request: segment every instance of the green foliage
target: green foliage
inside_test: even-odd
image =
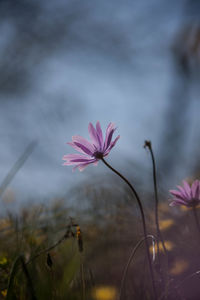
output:
[[[0,299],[12,300],[43,299],[76,299],[80,298],[80,291],[78,294],[74,283],[79,285],[80,267],[80,254],[78,248],[76,237],[76,228],[67,216],[67,211],[57,203],[54,206],[48,209],[42,206],[37,206],[33,207],[29,210],[22,210],[20,217],[17,218],[13,215],[9,215],[5,218],[0,219],[0,295]]]

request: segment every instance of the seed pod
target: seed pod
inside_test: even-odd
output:
[[[51,259],[50,253],[47,254],[47,258],[46,262],[49,268],[51,269],[53,264],[52,257]]]
[[[79,226],[77,226],[76,229],[76,235],[78,243],[79,252],[83,252],[83,243],[82,234]]]

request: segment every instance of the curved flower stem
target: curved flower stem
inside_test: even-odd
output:
[[[197,229],[200,235],[200,225],[197,213],[196,206],[194,205],[191,207],[193,208],[193,212],[196,224],[197,228]]]
[[[199,270],[195,272],[194,272],[182,280],[179,284],[175,286],[175,289],[179,289],[182,285],[183,284],[188,280],[196,276],[199,276],[200,274],[200,270]]]
[[[77,226],[77,224],[73,224],[71,220],[70,222],[67,226],[67,230],[63,236],[54,244],[47,248],[42,250],[38,253],[31,257],[26,263],[26,265],[30,264],[32,262],[36,259],[43,254],[45,254],[49,252],[53,249],[57,247],[59,245],[64,241],[69,238],[73,237],[72,227]]]
[[[167,250],[165,246],[164,240],[161,233],[159,225],[158,208],[159,201],[158,197],[157,186],[156,166],[154,155],[151,143],[151,141],[145,141],[145,143],[144,147],[148,147],[151,156],[153,168],[153,179],[154,185],[155,203],[155,221],[157,233],[157,235],[158,241],[157,239],[158,255],[159,253],[159,240],[161,241],[162,245],[163,248],[166,255],[167,255]]]
[[[34,289],[31,277],[25,263],[23,254],[20,254],[16,259],[13,265],[11,272],[7,289],[7,294],[6,298],[7,300],[12,299],[16,299],[16,298],[13,286],[15,279],[15,277],[17,273],[19,268],[22,270],[26,278],[27,282],[27,286],[29,295],[31,300],[37,300]]]
[[[148,147],[151,156],[153,171],[153,180],[154,186],[155,204],[155,220],[157,236],[157,242],[158,260],[159,266],[161,274],[162,281],[164,282],[164,277],[162,273],[161,266],[161,261],[159,247],[159,241],[161,241],[162,247],[166,256],[167,264],[167,269],[166,276],[167,274],[166,282],[167,280],[166,287],[166,298],[168,294],[168,289],[169,275],[168,271],[169,265],[169,261],[168,252],[165,246],[165,243],[160,229],[159,222],[158,208],[159,202],[157,184],[156,164],[154,154],[152,147],[151,141],[145,141],[144,148]]]
[[[139,248],[144,241],[146,239],[151,238],[152,240],[153,246],[153,250],[155,247],[154,243],[155,239],[154,236],[150,235],[146,235],[148,236],[142,238],[135,246],[132,251],[127,263],[124,270],[122,278],[121,283],[119,294],[119,300],[122,300],[124,286],[125,284],[126,278],[128,271],[130,265],[138,248]],[[153,254],[153,259],[155,259],[154,255],[154,251]]]
[[[157,300],[157,295],[155,283],[154,275],[152,266],[151,261],[149,249],[147,237],[147,232],[145,218],[143,209],[141,201],[136,191],[129,181],[120,173],[116,170],[109,164],[106,162],[104,158],[101,158],[101,159],[105,165],[115,173],[122,179],[125,181],[132,191],[136,199],[140,210],[142,221],[144,234],[145,240],[146,249],[149,265],[150,272],[151,274],[152,284],[154,296],[154,300]]]

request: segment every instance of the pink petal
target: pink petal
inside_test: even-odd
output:
[[[104,150],[106,150],[109,146],[112,139],[112,136],[115,130],[115,124],[113,123],[109,123],[108,128],[107,126],[105,141],[104,146]]]
[[[76,142],[68,142],[67,144],[71,146],[76,150],[84,154],[88,154],[88,155],[92,156],[93,153],[83,145]]]
[[[93,162],[93,159],[87,160],[89,159],[76,159],[69,161],[71,162],[80,163],[84,163],[89,161]]]
[[[180,191],[174,190],[170,190],[169,192],[174,196],[183,200],[186,199],[187,199],[184,194],[183,195]]]
[[[88,141],[84,138],[78,135],[76,136],[72,136],[72,139],[73,143],[77,143],[82,145],[86,148],[92,153],[94,153],[95,149],[93,145]]]
[[[169,205],[170,206],[178,206],[182,205],[187,206],[187,203],[183,201],[177,200],[172,201]]]
[[[73,165],[78,166],[84,164],[88,163],[87,164],[93,163],[96,161],[94,160],[84,160],[80,161],[76,160],[78,161],[67,161],[62,164],[65,166],[69,166]]]
[[[89,165],[89,163],[84,163],[86,164],[78,164],[74,166],[76,167],[73,167],[72,171],[73,173],[76,169],[82,167],[80,166],[85,166],[85,167]]]
[[[63,166],[68,166],[75,165],[75,163],[71,162],[65,162],[64,161]]]
[[[194,199],[199,199],[199,193],[200,189],[199,182],[198,180],[195,180],[192,185],[191,189],[192,191],[192,195]]]
[[[173,207],[177,205],[175,203],[174,201],[170,203],[169,206]]]
[[[91,139],[93,144],[94,144],[94,145],[97,151],[98,149],[99,151],[100,145],[99,138],[97,134],[96,130],[92,124],[93,123],[89,123],[88,129],[90,136]]]
[[[102,130],[100,124],[99,120],[96,124],[96,130],[99,140],[98,138],[101,150],[103,150],[104,141],[103,138]]]
[[[184,180],[183,182],[183,186],[186,193],[187,193],[188,197],[192,197],[191,188],[187,182],[187,181]]]
[[[82,155],[80,154],[75,154],[77,153],[73,154],[70,154],[64,155],[62,159],[65,160],[72,161],[70,160],[79,159],[85,159],[83,158],[87,159],[91,159],[91,157]]]
[[[96,166],[98,164],[98,160],[97,162],[94,158],[94,160],[88,163],[84,163],[78,164],[72,169],[72,171],[76,171],[75,170],[77,167],[81,173],[88,165],[92,164]]]
[[[90,163],[95,161],[97,159],[92,158],[91,160],[91,157],[77,154],[68,154],[63,156],[63,160],[67,160],[66,161],[63,165],[76,165],[82,163],[88,163],[88,162]]]
[[[79,171],[82,172],[89,164],[85,164],[84,165],[80,165],[79,167]],[[92,165],[97,166],[98,162],[99,161],[94,161],[96,162],[90,163],[90,164],[94,164]]]
[[[90,164],[85,164],[81,165],[78,167],[80,172],[81,172]]]
[[[107,150],[105,151],[105,155],[107,155],[115,145],[118,140],[120,137],[120,136],[119,134],[113,142],[111,142],[111,143]]]
[[[199,180],[198,187],[198,193],[196,190],[197,197],[200,201],[200,182]]]
[[[177,187],[180,191],[181,193],[184,197],[185,198],[187,199],[191,197],[189,196],[188,195],[184,188],[178,185],[177,186]]]
[[[188,206],[188,203],[185,201],[178,199],[175,198],[170,204],[170,206],[176,206],[181,205]]]
[[[79,143],[75,142],[73,143],[78,147],[85,153],[91,156],[92,156],[93,153],[83,145]]]

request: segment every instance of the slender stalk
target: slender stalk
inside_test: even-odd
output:
[[[37,300],[34,290],[32,280],[27,268],[26,264],[25,264],[23,256],[20,257],[23,273],[24,271],[25,276],[27,280],[28,292],[29,290],[30,298],[33,300]]]
[[[163,282],[164,284],[164,277],[162,273],[161,266],[161,262],[159,245],[159,241],[161,241],[162,247],[165,253],[167,261],[167,268],[170,268],[169,267],[169,261],[167,249],[166,249],[163,237],[160,230],[159,221],[158,209],[159,201],[157,183],[157,179],[156,164],[154,154],[152,147],[151,141],[145,141],[145,145],[144,146],[145,148],[148,147],[151,157],[153,170],[153,182],[154,186],[155,204],[155,219],[157,238],[157,243],[158,259],[160,275]],[[168,284],[169,278],[168,269],[167,270],[167,276],[166,293],[166,297],[167,299],[168,291]]]
[[[6,300],[10,300],[15,299],[16,295],[15,294],[14,287],[15,277],[18,271],[18,269],[21,265],[21,256],[22,255],[18,256],[13,264],[9,278],[8,286],[7,289],[7,293]]]
[[[200,225],[197,213],[196,206],[194,205],[191,207],[193,208],[193,212],[195,220],[195,221],[197,228],[197,229],[200,235]]]
[[[200,274],[200,270],[197,271],[191,274],[182,280],[179,284],[175,286],[175,289],[177,289],[181,287],[182,285],[183,284],[190,279],[196,276],[199,276]]]
[[[158,207],[159,201],[157,188],[157,184],[156,167],[155,159],[151,143],[151,141],[145,141],[145,146],[143,147],[148,147],[151,156],[153,168],[153,179],[154,185],[155,203],[155,220],[157,235],[158,240],[157,238],[158,256],[159,254],[159,240],[161,241],[163,249],[164,249],[165,254],[167,254],[167,250],[165,246],[164,240],[161,233],[159,225]]]
[[[153,243],[153,247],[155,247],[154,244],[154,240],[155,240],[154,236],[150,235],[147,235],[147,236],[141,239],[134,247],[129,258],[124,270],[122,278],[121,283],[119,294],[119,300],[122,300],[123,295],[123,291],[129,267],[135,254],[137,250],[144,241],[146,239],[151,238]]]
[[[34,149],[37,144],[37,141],[32,141],[25,150],[12,167],[4,179],[0,186],[0,198],[1,198],[3,194],[7,187],[13,179],[17,173],[29,157],[32,153]]]
[[[54,244],[47,248],[42,250],[38,253],[36,254],[32,257],[26,262],[27,265],[32,262],[37,258],[43,254],[45,254],[49,252],[53,249],[55,248],[62,243],[62,242],[71,237],[73,237],[74,233],[73,235],[72,228],[73,226],[77,226],[77,224],[71,224],[71,223],[67,226],[67,230],[65,234]]]
[[[11,300],[16,298],[13,285],[14,285],[15,277],[16,276],[19,269],[19,267],[21,267],[23,272],[24,272],[25,278],[26,276],[28,290],[30,297],[30,299],[35,300],[37,300],[34,290],[32,280],[25,263],[23,255],[19,255],[15,261],[13,265],[12,270],[10,276],[7,292],[6,300]]]
[[[82,294],[82,300],[85,300],[86,298],[86,289],[85,282],[84,269],[83,260],[83,256],[81,253],[80,257],[80,261],[81,259],[80,264],[80,270],[81,278]]]
[[[170,291],[172,292],[170,293],[174,292],[174,290],[176,291],[179,296],[180,294],[180,290],[179,290],[182,286],[184,284],[189,280],[197,276],[199,277],[200,273],[200,270],[197,271],[191,274],[186,277],[178,284],[172,287],[171,287]],[[163,294],[160,298],[160,300],[164,299],[165,295],[166,296],[164,292]],[[173,283],[173,279],[172,278],[170,283]]]
[[[136,191],[129,181],[120,173],[116,170],[109,164],[106,162],[104,158],[101,158],[101,159],[105,165],[115,173],[123,180],[125,181],[132,191],[136,199],[140,210],[142,221],[144,234],[145,240],[146,249],[149,265],[150,272],[151,274],[152,284],[154,296],[154,300],[157,300],[157,295],[155,283],[154,275],[152,266],[151,261],[149,249],[147,237],[147,232],[145,218],[143,209],[142,204],[138,195]]]

